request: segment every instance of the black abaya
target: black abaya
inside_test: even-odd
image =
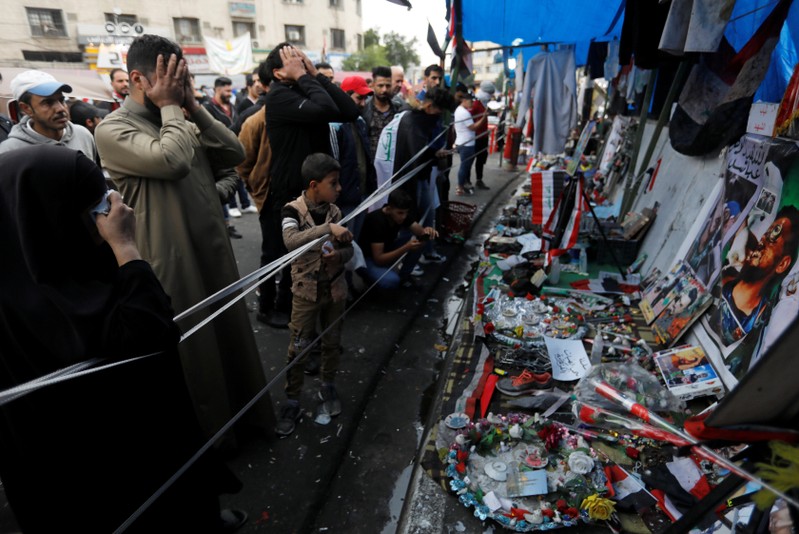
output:
[[[101,171],[84,155],[64,147],[42,146],[15,150],[0,157],[0,391],[89,358],[121,359],[154,352],[161,354],[39,389],[0,407],[0,474],[8,499],[23,532],[110,532],[119,526],[203,444],[176,353],[178,335],[168,298],[147,263],[139,259],[118,267],[108,244],[98,245],[87,211],[102,197],[106,185]],[[217,493],[238,489],[236,480],[222,464],[205,456],[135,523],[130,531],[153,532],[209,532],[215,529],[219,515]]]

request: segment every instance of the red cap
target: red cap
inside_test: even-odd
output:
[[[364,78],[359,76],[351,76],[344,79],[341,84],[341,89],[346,92],[353,91],[360,95],[365,96],[372,94],[373,90],[368,86]]]

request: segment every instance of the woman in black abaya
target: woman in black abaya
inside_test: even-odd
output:
[[[168,297],[134,245],[134,216],[115,191],[110,197],[111,211],[92,222],[89,211],[107,191],[103,174],[96,165],[78,151],[56,146],[35,146],[0,155],[0,391],[94,357],[116,360],[156,352],[160,354],[45,387],[0,405],[0,478],[22,532],[111,532],[121,524],[202,446],[200,431],[186,389],[176,351],[179,336]],[[131,526],[130,532],[213,532],[219,525],[218,492],[238,490],[238,483],[222,464],[205,457],[184,475]]]

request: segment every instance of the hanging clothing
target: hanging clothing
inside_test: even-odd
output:
[[[83,154],[67,148],[42,145],[18,150],[0,156],[4,179],[0,181],[0,354],[0,391],[96,356],[116,360],[157,352],[162,354],[44,387],[0,406],[0,478],[19,525],[25,533],[54,532],[112,532],[182,466],[203,443],[176,353],[179,331],[173,322],[170,301],[147,263],[138,259],[119,267],[109,245],[92,240],[93,226],[86,210],[97,203],[107,189],[102,171]],[[219,519],[218,490],[237,491],[240,485],[222,464],[205,455],[154,504],[128,532],[202,531]]]
[[[522,127],[532,100],[532,120],[534,128],[534,135],[532,148],[534,153],[555,154],[562,153],[571,129],[576,126],[578,113],[577,104],[577,93],[575,73],[576,68],[573,50],[564,49],[545,53],[539,53],[528,61],[523,94],[518,113],[517,126]]]
[[[715,52],[718,48],[735,4],[735,0],[672,0],[659,45],[660,50],[677,55],[681,55],[686,52]]]

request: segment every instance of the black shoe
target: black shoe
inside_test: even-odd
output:
[[[299,403],[290,403],[283,406],[281,410],[280,416],[275,426],[275,431],[278,436],[285,437],[293,433],[296,427],[296,423],[302,418],[302,412]]]
[[[227,229],[229,237],[233,239],[239,239],[243,238],[243,235],[238,232],[234,226],[227,226]]]
[[[485,190],[489,190],[491,188],[485,184],[482,180],[478,180],[477,179],[476,184],[477,189]]]
[[[320,407],[320,411],[332,417],[338,416],[342,410],[341,403],[338,397],[335,387],[331,384],[329,385],[324,385],[319,389],[318,397],[322,402],[322,406]]]
[[[281,329],[289,328],[288,326],[290,319],[286,313],[277,311],[271,311],[269,312],[259,312],[256,316],[256,320],[271,327]]]
[[[248,515],[245,511],[236,509],[224,509],[220,511],[220,525],[219,532],[226,533],[234,532],[241,528],[247,521]]]

